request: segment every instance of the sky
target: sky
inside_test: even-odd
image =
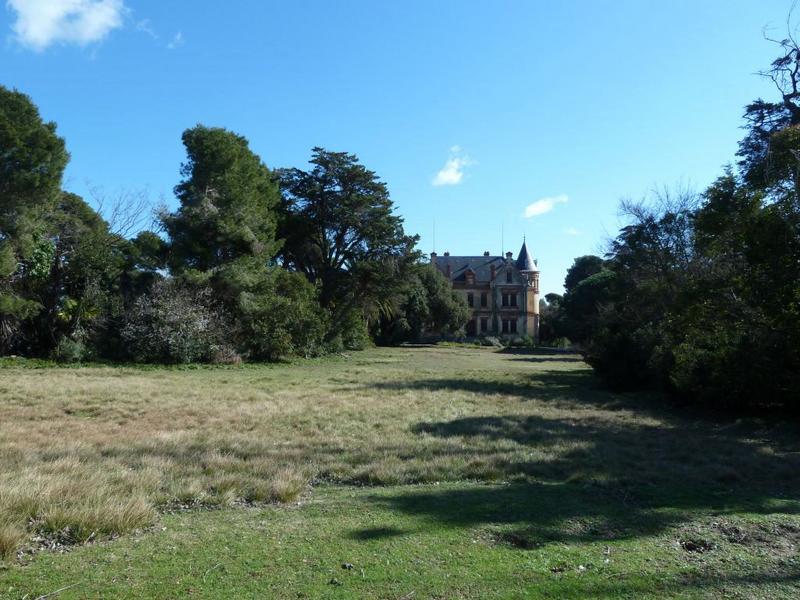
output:
[[[408,233],[419,233],[421,251],[473,255],[519,250],[524,237],[541,270],[542,292],[561,292],[566,271],[576,256],[601,253],[623,222],[617,210],[621,198],[641,199],[662,186],[704,188],[735,158],[744,105],[758,97],[775,98],[773,84],[754,74],[776,57],[776,47],[762,38],[765,26],[776,37],[784,34],[791,0],[679,0],[375,1],[155,0],[0,0],[0,84],[29,94],[46,120],[55,121],[71,155],[64,186],[88,199],[141,193],[175,207],[173,192],[184,156],[180,133],[197,124],[225,127],[249,138],[251,147],[269,167],[306,167],[313,146],[353,153],[386,182]]]

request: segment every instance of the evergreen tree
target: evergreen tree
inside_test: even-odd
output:
[[[0,352],[23,349],[25,344],[22,322],[36,315],[42,307],[35,299],[25,295],[22,288],[32,279],[41,280],[48,276],[53,250],[47,236],[50,225],[49,219],[61,194],[60,188],[63,172],[69,157],[65,148],[64,140],[56,135],[56,124],[42,121],[37,108],[27,96],[0,86]]]

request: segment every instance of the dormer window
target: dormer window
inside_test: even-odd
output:
[[[465,274],[465,277],[466,283],[471,285],[474,284],[475,279],[475,275],[473,271],[471,270],[467,270]]]

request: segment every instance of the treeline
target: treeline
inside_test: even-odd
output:
[[[562,336],[577,344],[598,374],[615,388],[652,388],[666,390],[692,403],[730,407],[800,409],[800,91],[800,50],[791,39],[780,43],[783,52],[766,73],[783,92],[777,102],[756,101],[745,109],[746,134],[739,147],[737,169],[730,167],[699,196],[688,192],[663,193],[645,203],[622,203],[630,222],[611,243],[606,257],[586,256],[576,259],[566,278],[564,296],[549,294],[543,316],[543,334],[551,338]]]
[[[182,134],[187,156],[174,192],[180,204],[175,211],[164,209],[157,214],[155,231],[142,231],[131,237],[116,229],[80,196],[62,190],[62,178],[69,156],[54,124],[43,122],[35,105],[24,94],[0,87],[0,353],[74,361],[100,359],[167,363],[209,361],[269,360],[361,348],[375,340],[387,343],[415,340],[427,332],[447,334],[461,330],[469,312],[440,273],[424,263],[415,247],[418,237],[405,234],[402,218],[396,215],[387,187],[353,155],[314,148],[310,168],[270,170],[250,148],[245,138],[224,129],[197,126]]]

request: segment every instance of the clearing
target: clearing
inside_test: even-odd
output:
[[[0,372],[0,557],[0,598],[89,598],[360,597],[381,598],[678,597],[785,598],[800,597],[800,429],[795,425],[744,419],[724,421],[670,406],[656,396],[611,393],[598,388],[589,368],[575,355],[440,346],[373,350],[291,364],[184,368],[132,368],[124,367],[34,368],[38,363],[5,361]]]

